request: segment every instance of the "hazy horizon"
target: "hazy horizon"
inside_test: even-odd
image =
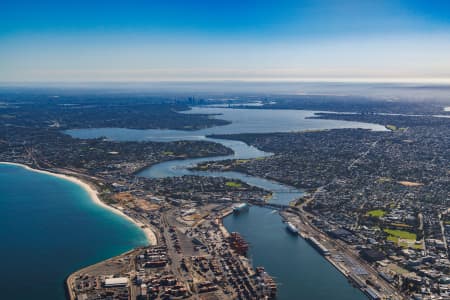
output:
[[[158,82],[92,82],[76,83],[72,82],[46,83],[0,83],[0,95],[16,92],[50,96],[78,94],[111,96],[116,95],[165,96],[186,97],[195,96],[206,98],[211,97],[227,97],[231,99],[235,96],[257,97],[274,96],[298,97],[303,96],[347,96],[370,100],[397,101],[436,101],[441,103],[450,104],[449,92],[450,84],[412,83],[375,83],[353,82],[295,82],[231,81],[174,81]]]
[[[152,81],[217,81],[230,80],[253,81],[330,81],[450,83],[450,3],[445,1],[404,0],[384,1],[357,0],[337,1],[308,0],[294,1],[234,1],[221,2],[176,0],[168,4],[163,1],[81,1],[74,3],[62,3],[56,0],[32,1],[7,1],[0,2],[0,82],[68,82],[129,81],[133,82]]]

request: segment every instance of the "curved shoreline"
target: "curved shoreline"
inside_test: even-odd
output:
[[[139,221],[132,218],[120,210],[101,201],[98,195],[98,191],[88,183],[76,177],[58,173],[54,173],[49,171],[31,168],[30,166],[23,164],[19,163],[7,162],[0,162],[0,164],[18,166],[30,171],[56,177],[73,183],[79,186],[86,191],[89,197],[93,203],[110,211],[122,217],[136,225],[144,234],[146,238],[149,245],[157,245],[157,239],[155,233],[148,227],[144,224]]]

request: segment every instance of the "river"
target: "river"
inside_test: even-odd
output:
[[[77,138],[95,138],[103,136],[114,140],[157,141],[204,140],[219,143],[233,150],[234,154],[225,156],[168,161],[156,165],[142,171],[139,175],[151,178],[160,178],[170,176],[197,175],[204,176],[218,176],[241,180],[251,185],[260,187],[273,192],[270,202],[285,204],[301,196],[303,192],[292,187],[265,179],[236,172],[222,172],[192,171],[187,168],[202,162],[229,159],[248,159],[273,155],[239,141],[209,138],[208,135],[219,134],[286,132],[343,128],[361,128],[382,131],[386,130],[383,126],[358,122],[313,119],[309,119],[315,112],[295,110],[268,110],[264,109],[252,110],[211,107],[196,107],[185,113],[210,114],[214,117],[230,121],[229,125],[214,127],[193,131],[156,129],[146,130],[138,130],[114,128],[103,128],[70,130],[66,132]],[[279,286],[278,299],[341,299],[350,300],[365,299],[364,295],[348,283],[345,277],[341,274],[309,245],[301,238],[289,234],[282,223],[280,215],[266,208],[252,207],[248,213],[228,216],[223,222],[228,231],[239,231],[250,244],[249,256],[255,265],[264,266],[269,273],[275,277]]]

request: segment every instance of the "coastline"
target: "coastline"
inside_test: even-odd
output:
[[[64,281],[64,287],[66,295],[66,299],[73,300],[77,298],[75,293],[74,292],[73,288],[74,286],[74,282],[77,276],[84,273],[88,273],[90,269],[95,269],[96,267],[112,261],[118,258],[127,256],[137,251],[140,248],[136,248],[130,250],[126,252],[110,258],[104,260],[82,268],[75,271],[67,276]]]
[[[7,162],[0,162],[0,164],[7,165],[11,165],[21,167],[29,171],[35,172],[52,176],[69,181],[76,184],[86,191],[89,197],[93,203],[106,209],[126,219],[136,225],[144,234],[146,238],[149,245],[156,245],[157,241],[156,234],[148,227],[144,224],[139,221],[132,218],[124,213],[120,210],[101,201],[98,195],[98,191],[90,184],[76,177],[67,175],[66,174],[56,173],[44,170],[34,169],[27,165],[19,163]]]

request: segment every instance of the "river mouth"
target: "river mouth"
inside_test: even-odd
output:
[[[233,155],[166,161],[143,170],[136,175],[151,178],[160,178],[191,175],[228,178],[240,180],[246,183],[272,192],[271,203],[288,205],[292,201],[302,196],[304,192],[293,187],[273,181],[237,172],[216,172],[191,170],[192,167],[207,161],[220,161],[230,159],[253,159],[272,155],[240,141],[225,139],[210,138],[209,135],[225,135],[243,133],[263,133],[350,128],[359,128],[377,131],[387,131],[382,125],[355,122],[313,119],[308,119],[315,112],[284,110],[267,110],[263,109],[253,110],[221,108],[200,108],[196,107],[187,113],[214,114],[215,117],[231,121],[231,124],[194,131],[170,130],[159,129],[141,130],[114,128],[82,129],[65,131],[76,138],[93,138],[104,137],[119,141],[148,141],[163,142],[188,140],[193,141],[207,141],[219,143],[233,150]],[[270,209],[256,206],[250,208],[249,212],[236,217],[232,215],[225,218],[224,224],[228,231],[240,231],[251,244],[249,255],[255,264],[264,266],[276,279],[280,286],[278,299],[296,299],[300,293],[305,295],[305,299],[329,299],[331,294],[336,299],[367,299],[358,289],[353,288],[341,274],[307,243],[301,237],[296,237],[286,231],[280,215]]]

